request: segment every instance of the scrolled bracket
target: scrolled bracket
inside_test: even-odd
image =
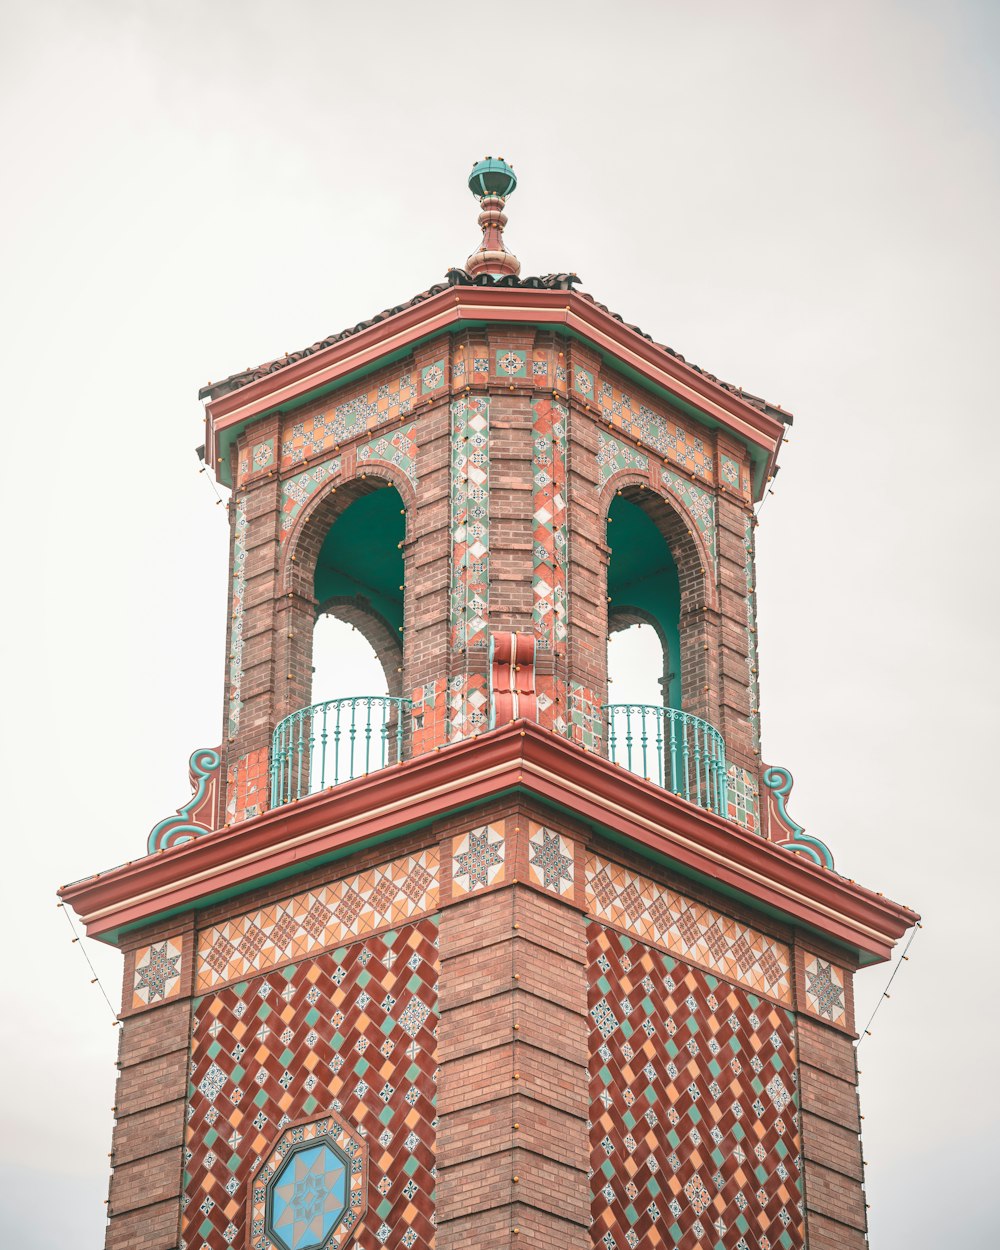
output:
[[[801,855],[820,867],[834,870],[834,860],[831,851],[821,840],[805,833],[804,828],[793,820],[787,812],[786,802],[794,783],[789,769],[779,766],[766,766],[762,773],[762,793],[767,797],[769,838],[773,843],[793,853]]]
[[[221,760],[220,750],[213,748],[198,748],[191,755],[189,761],[189,778],[193,793],[192,798],[174,814],[160,821],[150,832],[147,843],[148,852],[151,854],[199,837],[214,830]]]

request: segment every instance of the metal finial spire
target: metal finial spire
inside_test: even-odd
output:
[[[517,180],[513,170],[502,158],[487,157],[474,166],[468,180],[469,189],[479,199],[482,210],[478,220],[484,234],[480,246],[466,261],[466,270],[471,275],[487,274],[496,277],[520,274],[520,262],[514,254],[506,250],[503,239],[503,230],[508,218],[503,213],[506,197],[516,189]]]

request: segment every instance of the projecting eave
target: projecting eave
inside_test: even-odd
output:
[[[249,422],[271,412],[296,408],[313,396],[325,395],[389,360],[409,353],[420,343],[439,334],[489,322],[530,324],[576,337],[640,383],[746,444],[757,469],[755,483],[758,492],[773,471],[789,414],[721,382],[657,344],[586,295],[567,289],[509,285],[451,285],[307,354],[272,364],[266,372],[241,375],[235,387],[206,388],[206,456],[224,482],[229,480],[228,449],[237,433]]]
[[[114,943],[129,930],[234,896],[338,859],[505,794],[522,793],[568,813],[683,876],[703,882],[781,920],[816,932],[850,952],[860,964],[886,960],[897,940],[920,918],[917,914],[703,810],[531,723],[522,721],[265,813],[261,816],[62,888],[58,894],[80,915],[90,936]]]

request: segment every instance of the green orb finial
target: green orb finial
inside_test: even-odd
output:
[[[515,190],[517,181],[514,171],[502,158],[494,158],[489,156],[474,165],[468,179],[468,186],[473,195],[480,199],[490,196],[499,196],[505,198]]]

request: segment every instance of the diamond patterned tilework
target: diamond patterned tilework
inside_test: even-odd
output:
[[[282,511],[280,525],[280,538],[283,543],[294,527],[297,518],[303,506],[319,487],[339,474],[341,469],[341,459],[336,457],[316,465],[282,482]]]
[[[606,434],[602,431],[598,431],[598,442],[597,461],[599,472],[599,485],[603,486],[612,475],[620,470],[633,469],[644,471],[648,470],[649,464],[648,457],[636,451],[627,443]]]
[[[436,920],[429,918],[228,987],[195,1001],[185,1153],[183,1240],[185,1250],[226,1250],[247,1245],[246,1198],[254,1165],[270,1153],[279,1133],[296,1121],[334,1111],[367,1143],[369,1176],[365,1215],[350,1231],[359,1250],[377,1250],[381,1243],[427,1250],[433,1245],[437,979]]]
[[[728,768],[728,784],[727,807],[728,818],[752,832],[759,832],[759,786],[755,774],[732,763]]]
[[[505,868],[505,842],[502,832],[491,826],[484,826],[453,838],[452,849],[452,896],[461,896],[503,881]]]
[[[457,674],[448,679],[448,741],[457,741],[488,728],[488,706],[487,675],[474,674]]]
[[[556,400],[537,399],[532,403],[534,428],[533,479],[533,606],[532,613],[535,635],[542,646],[551,646],[566,640],[567,633],[567,607],[565,577],[565,562],[567,550],[566,499],[566,479],[567,409]]]
[[[357,447],[357,463],[360,470],[366,464],[376,461],[381,461],[398,467],[405,473],[413,486],[417,483],[417,449],[415,433],[416,427],[411,424]]]
[[[413,374],[406,372],[391,384],[384,384],[356,394],[327,411],[302,419],[289,419],[282,428],[281,467],[286,469],[327,450],[332,449],[387,422],[408,414],[412,408],[412,401],[417,398],[417,385]]]
[[[452,401],[451,506],[452,561],[450,611],[452,647],[486,647],[489,591],[489,399],[485,397],[463,398]]]
[[[601,712],[591,692],[576,682],[570,682],[568,698],[568,720],[561,715],[554,718],[553,726],[554,730],[591,750],[599,750],[603,735],[603,724]]]
[[[807,957],[804,966],[805,978],[806,1004],[809,1010],[835,1024],[846,1024],[845,980],[843,972],[831,963],[816,957]]]
[[[529,880],[543,889],[561,896],[572,896],[574,880],[574,843],[557,832],[531,822],[529,826],[528,848],[529,854]]]
[[[585,896],[587,909],[598,918],[645,941],[662,946],[671,953],[705,966],[720,976],[787,1004],[791,1002],[791,966],[788,946],[634,872],[596,855],[589,855],[586,863]]]
[[[662,469],[661,480],[664,487],[678,498],[694,522],[698,532],[704,541],[714,567],[718,571],[716,514],[714,498],[709,492],[696,485],[672,470]]]
[[[577,392],[589,400],[593,400],[594,396],[594,377],[592,373],[582,368],[578,367],[573,370],[573,390]]]
[[[714,464],[712,455],[701,438],[690,433],[673,419],[659,413],[645,404],[639,402],[611,382],[607,381],[602,384],[598,399],[605,416],[609,417],[612,425],[634,440],[638,441],[693,475],[711,483],[714,479]]]
[[[591,1128],[592,1240],[595,1247],[688,1250],[799,1250],[803,1245],[796,1070],[791,1013],[596,923],[589,924],[588,1001],[592,1021],[590,1074]]]
[[[396,925],[437,908],[439,895],[439,851],[435,847],[298,895],[199,933],[196,989],[205,990],[348,941],[387,925]]]
[[[752,514],[745,517],[744,545],[745,551],[745,571],[747,590],[747,656],[750,682],[749,686],[750,720],[753,746],[755,751],[760,752],[760,691],[759,687],[756,618],[754,539]]]
[[[233,504],[234,518],[234,532],[231,595],[231,627],[229,673],[228,731],[230,737],[237,735],[242,704],[241,695],[243,645],[244,604],[246,585],[246,534],[248,522],[245,499],[237,498]]]
[[[178,936],[140,948],[135,952],[132,1005],[134,1010],[179,997],[182,966],[182,938]]]

